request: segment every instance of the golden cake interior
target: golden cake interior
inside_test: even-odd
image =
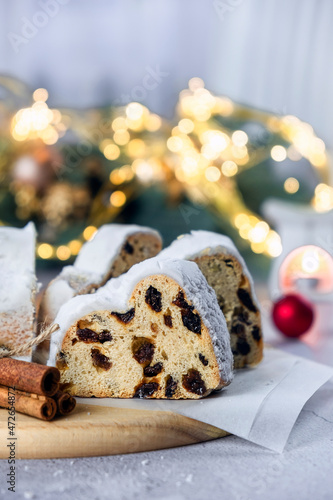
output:
[[[64,390],[75,396],[118,397],[122,398],[141,397],[164,398],[198,398],[208,395],[212,390],[219,389],[225,384],[221,378],[210,335],[199,314],[177,282],[164,275],[155,275],[144,279],[137,284],[130,299],[128,310],[119,312],[110,310],[99,311],[86,315],[76,322],[67,332],[63,340],[61,349],[57,357],[57,366],[61,373],[61,381]]]
[[[261,361],[263,354],[263,345],[260,312],[253,300],[250,284],[248,279],[243,273],[242,267],[238,260],[232,255],[219,253],[215,255],[204,255],[193,259],[197,264],[204,275],[208,283],[215,291],[219,305],[225,317],[230,334],[231,346],[234,358],[234,369],[241,368],[245,366],[254,366]]]
[[[112,277],[117,277],[126,272],[135,264],[143,261],[156,255],[161,251],[162,245],[161,240],[152,233],[136,233],[128,236],[118,256],[115,260],[106,281]]]

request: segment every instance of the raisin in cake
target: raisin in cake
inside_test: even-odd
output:
[[[62,304],[77,295],[91,293],[104,284],[111,278],[116,277],[124,273],[132,266],[137,263],[154,256],[161,250],[162,241],[158,232],[150,228],[133,225],[109,224],[101,227],[92,239],[83,245],[73,265],[64,267],[61,273],[49,284],[44,293],[40,305],[38,317],[38,331],[53,321]],[[48,358],[48,340],[38,350],[38,357],[40,361]]]
[[[180,237],[160,253],[159,258],[182,258],[196,262],[210,285],[215,291],[219,305],[224,314],[230,334],[231,346],[234,357],[234,368],[241,368],[245,366],[254,366],[261,361],[263,354],[263,345],[260,312],[254,289],[253,282],[243,259],[231,240],[226,236],[206,231],[192,231],[191,233]]]
[[[36,234],[34,225],[30,222],[25,228],[21,229],[6,227],[0,227],[0,273],[1,277],[0,288],[0,344],[10,349],[21,347],[35,336],[35,308],[34,303],[37,284],[35,274],[35,246]],[[31,349],[19,357],[21,359],[31,361]]]
[[[74,396],[118,397],[123,398],[140,397],[163,398],[200,398],[230,383],[232,376],[232,356],[226,323],[213,291],[195,263],[179,260],[165,260],[161,263],[156,257],[136,265],[127,273],[115,280],[111,280],[94,294],[75,297],[62,307],[55,321],[61,328],[52,334],[49,364],[60,368],[62,388]]]

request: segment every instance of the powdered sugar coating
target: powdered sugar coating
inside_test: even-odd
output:
[[[189,234],[182,235],[169,246],[160,252],[159,259],[180,259],[193,260],[197,257],[205,255],[229,254],[236,258],[240,263],[244,274],[250,282],[251,293],[256,306],[260,311],[260,305],[256,295],[252,277],[243,258],[230,238],[224,235],[213,232],[201,230],[193,231]]]
[[[34,316],[35,310],[34,303],[34,299],[37,287],[37,283],[35,273],[35,249],[36,231],[33,223],[29,223],[25,228],[21,229],[9,227],[0,227],[0,273],[1,277],[0,290],[0,343],[17,347],[25,343],[34,336]],[[22,356],[18,359],[31,360],[31,356]]]
[[[31,289],[36,288],[35,267],[35,244],[36,232],[33,223],[29,223],[25,228],[21,229],[9,227],[0,227],[0,269],[1,275],[0,298],[0,312],[12,310],[17,311],[21,306],[25,306],[31,299]]]
[[[52,334],[50,353],[48,364],[54,366],[57,353],[61,348],[62,342],[67,331],[74,323],[82,317],[93,312],[104,310],[111,310],[125,313],[129,308],[129,300],[136,285],[146,277],[156,275],[165,275],[176,281],[184,290],[188,299],[198,311],[211,336],[212,342],[219,367],[221,377],[226,384],[231,382],[232,378],[233,359],[230,344],[229,335],[224,317],[218,305],[215,293],[207,283],[203,275],[195,263],[183,260],[160,260],[158,256],[135,265],[126,273],[115,279],[111,280],[93,295],[83,295],[75,297],[61,307],[55,321],[61,328]]]

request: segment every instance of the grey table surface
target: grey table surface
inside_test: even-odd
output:
[[[276,453],[233,436],[195,445],[151,452],[102,457],[42,460],[17,460],[16,465],[16,493],[8,491],[6,482],[9,465],[6,460],[0,460],[0,499],[77,500],[121,500],[155,498],[162,500],[193,500],[226,498],[233,500],[269,499],[274,500],[304,499],[329,500],[333,499],[333,381],[331,378],[305,405],[292,431],[283,454]],[[265,340],[284,350],[333,366],[333,322],[330,316],[333,306],[329,304],[319,306],[318,320],[314,329],[299,341],[286,340],[274,330],[269,320],[269,304],[262,292],[262,299]]]

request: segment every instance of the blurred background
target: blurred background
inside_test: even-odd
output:
[[[310,256],[325,273],[333,251],[332,217],[333,199],[332,176],[329,153],[333,143],[333,34],[332,30],[333,4],[328,0],[182,0],[133,0],[92,2],[85,0],[0,0],[0,222],[22,228],[30,219],[36,223],[39,236],[37,254],[39,266],[59,265],[72,262],[84,241],[90,238],[101,224],[114,221],[149,225],[161,231],[166,245],[181,233],[201,228],[227,233],[232,237],[258,276],[266,277],[273,258],[280,266],[294,248],[304,247],[288,264],[289,273],[302,262],[305,247],[311,245],[318,250]]]
[[[13,0],[9,2],[2,0],[0,4],[0,71],[23,80],[33,88],[44,87],[49,90],[51,106],[77,107],[98,106],[130,100],[138,100],[156,112],[172,118],[180,90],[186,87],[189,79],[197,75],[204,79],[207,87],[216,93],[226,95],[240,102],[281,114],[292,114],[311,124],[319,136],[331,147],[333,139],[332,95],[333,77],[332,29],[333,7],[331,0],[273,0],[266,2],[259,0],[154,0],[122,0],[99,0],[93,4],[87,0]],[[163,73],[157,87],[142,93],[134,88],[141,85],[147,73],[147,68],[158,69]]]

